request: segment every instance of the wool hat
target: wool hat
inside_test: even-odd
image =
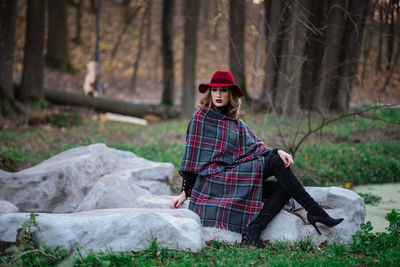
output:
[[[227,71],[216,71],[213,75],[211,79],[210,83],[204,83],[199,85],[199,89],[200,93],[205,93],[209,87],[229,87],[237,92],[239,97],[243,97],[244,95],[240,88],[236,85],[235,85],[233,76],[231,72]]]

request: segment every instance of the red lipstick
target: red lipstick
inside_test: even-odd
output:
[[[221,99],[217,99],[216,102],[218,103],[222,103],[222,100]]]

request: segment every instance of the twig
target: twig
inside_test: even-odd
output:
[[[10,262],[10,264],[12,264],[19,260],[22,257],[28,254],[32,254],[38,252],[43,255],[47,257],[53,258],[54,259],[58,259],[54,256],[49,254],[47,254],[41,250],[39,249],[31,249],[33,250],[29,250],[22,253],[20,255]]]
[[[305,140],[305,139],[313,133],[318,131],[327,125],[331,123],[342,119],[348,117],[362,114],[363,113],[368,111],[377,109],[382,108],[386,108],[398,105],[396,104],[390,104],[392,105],[379,106],[375,106],[362,110],[351,113],[346,114],[339,116],[336,117],[330,120],[325,120],[317,127],[313,129],[309,130],[309,132],[303,136],[296,146],[293,150],[293,155],[294,155],[301,145]]]

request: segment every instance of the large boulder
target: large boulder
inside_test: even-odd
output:
[[[114,209],[98,210],[66,214],[55,214],[39,213],[36,217],[36,221],[42,230],[34,235],[37,242],[45,241],[46,246],[53,249],[61,244],[71,252],[78,246],[84,252],[90,250],[101,251],[110,248],[116,251],[136,251],[147,249],[153,240],[161,246],[173,249],[183,249],[197,252],[205,246],[202,229],[198,216],[194,213],[186,209],[150,209]],[[9,242],[15,241],[16,232],[23,222],[29,219],[29,213],[5,213],[0,215],[0,239]]]
[[[85,210],[106,208],[135,207],[134,200],[139,196],[152,193],[161,194],[170,194],[169,184],[172,178],[174,167],[171,163],[154,162],[137,156],[133,153],[109,148],[103,144],[96,144],[88,146],[79,147],[63,152],[33,167],[14,173],[0,171],[0,198],[8,201],[16,205],[20,211],[48,212],[57,213],[74,212],[78,210]]]

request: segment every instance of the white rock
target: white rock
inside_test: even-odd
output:
[[[182,249],[197,252],[205,246],[202,230],[198,216],[187,209],[154,209],[150,210],[142,209],[108,209],[66,214],[51,214],[41,213],[37,216],[36,220],[42,231],[35,236],[39,242],[45,241],[47,247],[54,248],[60,244],[72,252],[77,247],[83,247],[82,251],[94,250],[98,251],[110,248],[116,251],[136,251],[148,248],[154,239],[159,246],[175,249]],[[0,215],[0,239],[6,241],[14,241],[17,229],[29,218],[29,213],[9,213]]]
[[[144,190],[134,189],[135,192],[144,194],[145,190],[155,193],[170,194],[169,184],[172,178],[174,167],[171,163],[154,162],[138,157],[133,153],[109,148],[103,144],[95,144],[90,146],[79,147],[63,152],[45,161],[38,165],[16,173],[0,172],[0,197],[15,204],[21,211],[52,212],[60,213],[65,212],[75,212],[78,208],[82,210],[85,206],[90,209],[95,208],[114,207],[116,203],[121,203],[126,200],[131,200],[134,196],[123,196],[122,192],[133,194],[131,190],[124,188],[128,184],[134,184]],[[121,188],[111,187],[112,192],[121,192],[110,199],[110,203],[106,203],[100,192],[104,192],[104,186],[95,186],[98,181],[106,182],[104,177],[109,175],[117,181]],[[91,197],[98,195],[99,199],[86,198],[90,192]],[[91,190],[99,190],[99,192],[91,192]],[[115,200],[119,196],[121,200]],[[84,199],[87,203],[81,203]]]
[[[19,211],[17,207],[13,204],[5,200],[0,200],[0,213],[15,213]]]
[[[268,240],[272,242],[279,241],[297,241],[309,239],[314,243],[318,245],[324,242],[332,243],[334,241],[346,243],[350,242],[354,233],[362,228],[359,226],[364,222],[365,216],[365,207],[363,199],[356,193],[350,190],[336,187],[306,187],[307,192],[324,208],[331,217],[336,218],[344,218],[344,221],[335,227],[330,228],[318,223],[317,226],[323,235],[318,234],[312,225],[309,224],[306,218],[306,211],[296,202],[296,213],[289,212],[285,209],[279,212],[262,233],[260,238],[263,240]],[[223,241],[232,244],[241,242],[241,234],[235,233],[225,230],[208,227],[204,227],[204,236],[206,241],[213,240]]]

